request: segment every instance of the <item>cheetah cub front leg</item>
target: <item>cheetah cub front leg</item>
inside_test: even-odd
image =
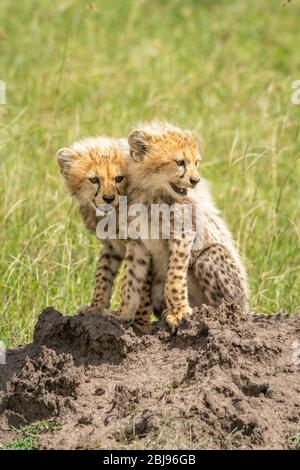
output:
[[[118,320],[128,326],[134,324],[142,333],[148,333],[150,329],[151,306],[150,291],[152,275],[151,270],[151,258],[144,247],[137,241],[132,240],[127,243],[125,260],[124,279],[122,284],[121,299],[120,307],[118,311],[113,311],[104,309],[102,313],[104,316],[116,318]]]
[[[183,239],[171,239],[169,242],[169,251],[170,249],[167,277],[164,291],[167,307],[164,313],[167,322],[171,328],[174,333],[178,325],[185,316],[190,314],[192,310],[188,301],[187,278],[187,272],[189,263],[191,246],[192,240],[185,238]]]
[[[149,334],[151,331],[151,316],[152,312],[151,293],[151,287],[153,275],[151,266],[148,271],[146,282],[145,282],[141,292],[141,297],[139,307],[135,315],[134,325],[141,333],[145,334]]]
[[[114,280],[118,272],[122,259],[122,257],[118,254],[110,243],[105,243],[99,258],[99,263],[95,278],[95,286],[91,305],[87,306],[83,306],[79,308],[78,313],[100,313],[104,308],[109,308],[113,285]]]

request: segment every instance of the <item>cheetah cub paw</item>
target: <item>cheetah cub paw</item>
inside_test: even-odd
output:
[[[184,317],[192,314],[192,310],[189,306],[182,308],[179,310],[174,310],[162,312],[168,324],[171,329],[172,333],[175,333],[178,326]]]
[[[134,320],[133,318],[129,318],[122,316],[122,313],[118,311],[115,311],[111,309],[107,308],[103,308],[101,311],[101,315],[106,318],[112,319],[116,320],[124,326],[127,327],[132,326]]]
[[[138,332],[145,335],[150,334],[152,330],[152,324],[149,322],[142,325],[141,325],[137,323],[131,323]]]
[[[95,306],[87,305],[85,306],[81,306],[77,311],[78,314],[82,313],[83,314],[91,313],[96,314],[101,314],[103,310],[103,306]]]

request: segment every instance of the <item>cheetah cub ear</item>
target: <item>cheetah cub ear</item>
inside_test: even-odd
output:
[[[75,157],[75,152],[68,148],[63,148],[59,150],[58,149],[57,155],[56,153],[58,163],[60,167],[62,175],[63,174],[65,174],[68,169],[71,165]]]
[[[128,137],[128,142],[129,144],[131,157],[136,161],[142,161],[147,153],[149,149],[150,143],[150,135],[146,132],[144,130],[140,130],[136,129],[131,132]]]

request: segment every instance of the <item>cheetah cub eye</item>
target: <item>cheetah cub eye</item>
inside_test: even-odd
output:
[[[99,184],[99,178],[97,177],[90,177],[89,180],[92,184]]]

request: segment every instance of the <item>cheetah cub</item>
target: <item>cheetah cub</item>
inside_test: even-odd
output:
[[[196,232],[192,230],[178,238],[174,230],[174,217],[171,221],[170,239],[165,239],[161,231],[158,239],[146,239],[129,240],[127,244],[125,277],[122,288],[121,304],[117,317],[122,321],[134,321],[135,316],[151,265],[152,289],[151,297],[154,310],[158,314],[164,311],[165,317],[173,332],[185,315],[191,314],[191,307],[204,303],[217,307],[222,300],[233,301],[243,309],[247,309],[247,288],[246,273],[229,231],[214,205],[207,182],[200,179],[198,170],[201,154],[198,142],[191,132],[183,130],[166,123],[153,123],[148,125],[143,125],[131,132],[128,139],[131,157],[128,166],[128,186],[127,190],[128,204],[139,203],[146,205],[151,213],[150,207],[154,204],[167,204],[168,206],[190,204],[198,218]],[[201,245],[198,240],[195,249],[195,237],[201,231]],[[150,227],[151,222],[149,214],[148,222]],[[147,311],[144,316],[148,318]]]
[[[128,144],[126,139],[112,139],[103,137],[85,139],[76,143],[71,148],[63,148],[57,152],[57,159],[68,189],[73,197],[78,201],[81,215],[86,228],[95,234],[98,222],[114,208],[116,212],[116,221],[118,222],[119,197],[126,194],[127,182],[127,167],[129,156]],[[91,306],[80,307],[79,311],[83,313],[99,313],[110,305],[113,283],[125,254],[126,246],[126,240],[120,239],[107,239],[102,241],[102,249],[96,274],[94,291]],[[142,303],[136,314],[136,327],[144,333],[148,332],[149,324],[143,320],[142,312],[150,309],[150,287],[148,284],[141,298]]]

